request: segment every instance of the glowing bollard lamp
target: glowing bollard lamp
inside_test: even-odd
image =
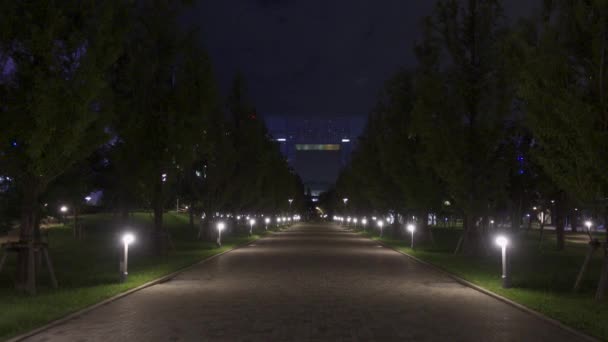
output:
[[[271,222],[271,219],[267,217],[265,219],[265,230],[269,229],[268,228],[268,226]]]
[[[378,220],[377,222],[378,226],[380,229],[380,237],[384,236],[383,235],[383,228],[384,222],[382,220]]]
[[[361,222],[362,222],[364,232],[366,231],[367,219],[363,218]]]
[[[135,238],[133,234],[129,233],[125,233],[122,238],[122,242],[124,246],[124,252],[123,259],[120,264],[120,282],[123,283],[127,281],[128,275],[128,246],[132,243],[134,242]]]
[[[495,241],[498,246],[502,248],[502,288],[511,288],[511,283],[510,276],[508,268],[507,249],[509,243],[509,239],[504,236],[498,236]]]
[[[249,234],[250,236],[252,235],[253,227],[254,226],[256,222],[255,219],[251,219],[249,220],[250,228]]]
[[[414,249],[414,238],[415,226],[413,224],[409,224],[407,225],[407,229],[411,234],[411,249]]]
[[[217,222],[218,237],[216,241],[216,242],[219,248],[220,247],[222,246],[221,241],[221,236],[222,232],[225,228],[225,224],[223,222],[219,222],[218,224]]]

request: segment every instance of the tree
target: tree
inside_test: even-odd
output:
[[[0,69],[7,70],[0,83],[2,97],[0,105],[0,136],[5,137],[0,146],[0,173],[13,179],[21,195],[20,242],[28,247],[19,254],[16,281],[19,288],[34,292],[35,278],[31,249],[36,240],[39,218],[36,214],[38,209],[40,196],[45,192],[49,183],[61,175],[75,163],[83,159],[108,138],[104,129],[110,117],[111,107],[105,96],[107,88],[107,72],[121,51],[122,23],[125,17],[126,11],[121,1],[94,1],[62,2],[30,1],[26,2],[2,1],[0,19],[2,32],[0,36]]]
[[[416,135],[415,128],[412,121],[412,112],[414,101],[413,77],[411,72],[402,71],[398,73],[387,83],[383,101],[386,110],[382,118],[382,132],[379,136],[379,144],[382,148],[378,149],[380,161],[383,168],[403,197],[403,203],[396,209],[407,217],[416,216],[419,220],[419,226],[418,231],[422,233],[424,238],[433,238],[428,229],[428,214],[440,208],[442,201],[442,187],[441,180],[436,176],[432,167],[426,163],[424,147],[419,136]]]
[[[549,177],[563,193],[558,200],[558,230],[563,231],[564,217],[567,213],[567,197],[571,197],[575,203],[606,211],[604,198],[606,194],[607,178],[605,170],[608,162],[604,152],[608,149],[608,113],[606,101],[606,54],[608,34],[608,4],[602,1],[546,1],[542,21],[521,35],[524,61],[520,81],[519,94],[524,102],[527,115],[527,125],[534,136],[536,147],[533,156]],[[558,240],[558,249],[563,249],[563,238]]]
[[[177,12],[181,7],[175,3],[160,0],[140,3],[125,45],[125,51],[116,66],[113,83],[118,115],[112,126],[116,137],[113,160],[120,175],[132,174],[127,179],[136,179],[154,212],[154,228],[151,233],[155,254],[160,255],[167,254],[168,238],[163,222],[163,216],[171,186],[177,184],[177,175],[183,170],[191,170],[194,162],[207,149],[208,117],[216,111],[215,90],[209,60],[203,52],[195,48],[190,36],[181,31],[177,22]]]
[[[420,64],[416,79],[416,102],[413,113],[417,133],[425,149],[426,164],[431,166],[444,183],[448,195],[463,212],[465,231],[457,248],[473,254],[480,246],[483,226],[488,226],[488,217],[495,207],[495,203],[505,196],[507,169],[503,151],[506,143],[505,126],[510,113],[511,99],[506,73],[503,38],[506,32],[501,2],[494,0],[468,0],[461,6],[458,0],[445,0],[437,3],[434,16],[426,18],[424,39],[416,49]]]

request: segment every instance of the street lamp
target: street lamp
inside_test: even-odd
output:
[[[62,205],[60,208],[60,211],[62,215],[62,223],[65,223],[66,219],[66,215],[69,209],[66,205]]]
[[[265,220],[265,230],[269,229],[268,228],[269,223],[270,225],[271,219],[269,217],[266,217]]]
[[[250,228],[249,234],[251,237],[252,233],[253,227],[254,226],[256,222],[255,219],[253,219],[253,218],[249,220]]]
[[[224,222],[218,222],[216,228],[217,226],[218,233],[218,237],[216,242],[219,248],[220,246],[221,248],[221,234],[224,229],[225,229],[225,225]]]
[[[384,222],[382,220],[378,220],[377,223],[380,229],[380,237],[384,236],[383,235],[383,228]]]
[[[511,286],[510,276],[508,270],[507,247],[509,244],[509,239],[503,235],[497,237],[495,241],[498,246],[502,248],[502,287],[505,288],[510,288]]]
[[[291,214],[291,210],[292,204],[294,200],[291,198],[289,200],[288,198],[290,212]]]
[[[357,222],[358,222],[357,218],[353,218],[353,220],[352,220],[354,224],[356,230],[357,226]]]
[[[591,236],[591,234],[590,230],[593,225],[592,221],[588,220],[586,221],[584,222],[586,223],[584,223],[587,228],[587,231],[589,236],[591,240],[593,240]]]
[[[125,282],[127,281],[128,273],[128,248],[129,244],[133,243],[135,239],[134,235],[130,233],[125,233],[122,237],[122,242],[124,246],[124,252],[123,259],[120,265],[121,272],[120,277],[120,282]]]
[[[363,218],[362,221],[364,231],[366,230],[367,220],[366,218]]]
[[[414,249],[414,238],[415,226],[413,224],[409,224],[407,225],[407,229],[411,234],[411,249]]]

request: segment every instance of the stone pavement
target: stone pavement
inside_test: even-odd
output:
[[[459,284],[452,279],[372,241],[330,225],[311,225],[301,224],[199,265],[168,282],[150,287],[120,299],[32,337],[26,341],[370,341],[578,341],[577,336],[491,297]]]

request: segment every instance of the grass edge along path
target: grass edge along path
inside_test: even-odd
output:
[[[123,284],[106,284],[93,287],[78,289],[67,289],[58,294],[62,296],[85,296],[84,300],[65,306],[63,310],[56,310],[44,319],[34,319],[24,322],[18,322],[16,328],[0,335],[0,341],[15,342],[31,336],[100,307],[128,295],[154,285],[168,281],[181,273],[219,256],[249,244],[282,229],[265,231],[249,236],[238,236],[226,239],[221,248],[209,249],[197,260],[184,264],[177,264],[158,272],[152,272],[130,278],[128,282]],[[85,292],[90,292],[88,296]]]
[[[496,272],[491,275],[496,278],[495,284],[490,284],[470,273],[449,264],[444,264],[427,255],[434,254],[446,254],[425,251],[421,254],[417,249],[411,250],[408,240],[397,240],[386,237],[380,238],[378,235],[356,230],[355,233],[380,243],[416,261],[429,266],[440,272],[444,273],[460,283],[486,294],[556,325],[589,340],[608,340],[608,331],[604,327],[602,316],[597,316],[593,322],[587,321],[584,316],[579,315],[575,312],[569,314],[565,312],[556,313],[553,308],[541,305],[533,298],[533,291],[518,288],[504,289],[500,288],[500,265],[497,265]],[[544,294],[543,302],[561,299],[559,294]],[[593,298],[584,298],[585,303]],[[572,301],[576,301],[577,299],[568,298]],[[577,298],[581,298],[580,294]]]

